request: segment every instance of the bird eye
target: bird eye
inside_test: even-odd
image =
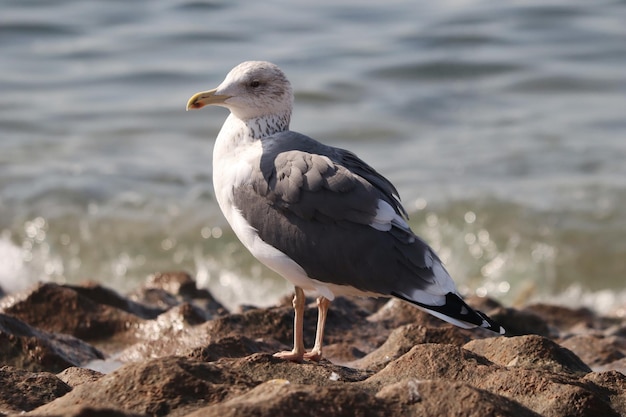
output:
[[[253,80],[250,84],[251,87],[254,88],[255,88],[259,87],[260,83],[258,80]]]

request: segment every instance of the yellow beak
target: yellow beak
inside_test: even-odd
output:
[[[189,99],[187,103],[186,110],[195,109],[199,109],[207,105],[211,105],[222,104],[232,96],[226,95],[219,95],[214,93],[218,90],[213,88],[212,90],[201,92],[195,94]]]

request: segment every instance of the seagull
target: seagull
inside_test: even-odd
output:
[[[324,329],[328,309],[335,296],[396,297],[461,328],[483,327],[502,335],[505,329],[483,313],[473,309],[463,301],[442,262],[432,248],[412,231],[407,223],[408,217],[394,185],[352,152],[323,144],[305,135],[289,130],[294,98],[290,82],[278,65],[263,61],[246,61],[234,67],[217,88],[195,94],[187,101],[187,110],[213,105],[227,108],[230,112],[216,139],[213,155],[213,182],[219,207],[242,244],[262,263],[294,285],[294,348],[290,351],[278,352],[274,356],[292,361],[321,360]],[[303,318],[305,306],[305,290],[317,293],[318,320],[314,347],[309,352],[305,349],[303,339]]]

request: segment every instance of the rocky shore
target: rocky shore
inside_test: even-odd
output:
[[[0,296],[0,416],[18,414],[32,416],[329,416],[626,416],[626,317],[602,317],[588,310],[536,304],[517,309],[504,307],[491,300],[476,298],[467,301],[503,324],[512,334],[508,337],[495,337],[487,331],[458,329],[398,301],[367,299],[337,299],[328,315],[325,355],[323,362],[294,363],[273,358],[272,353],[291,347],[293,312],[289,298],[269,310],[246,306],[229,313],[208,291],[197,288],[193,279],[185,273],[161,273],[150,277],[141,288],[125,296],[93,282],[80,285],[40,284],[23,293]],[[305,344],[312,347],[317,309],[312,301],[305,312]]]

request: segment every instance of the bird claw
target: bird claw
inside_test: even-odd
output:
[[[314,349],[310,351],[303,354],[304,359],[305,359],[313,361],[318,362],[322,359],[322,354],[321,350]]]
[[[288,360],[294,362],[301,362],[305,359],[310,361],[319,362],[322,358],[322,351],[318,349],[314,349],[308,352],[297,352],[296,350],[288,351],[283,351],[275,353],[273,356],[280,359]]]
[[[305,353],[303,352],[298,352],[294,350],[290,351],[283,351],[275,353],[273,356],[280,359],[288,360],[294,362],[302,362],[304,357],[305,357]]]

